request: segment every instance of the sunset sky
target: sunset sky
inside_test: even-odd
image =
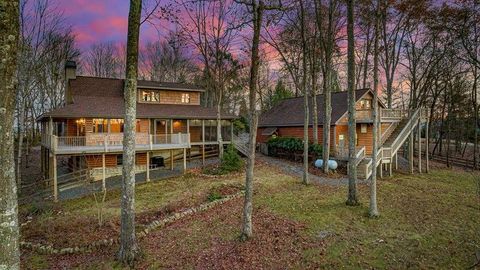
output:
[[[83,50],[87,49],[92,43],[105,41],[122,42],[126,41],[129,3],[129,0],[71,0],[69,1],[57,1],[59,9],[64,11],[65,17],[68,23],[72,26],[77,38],[77,44]],[[141,41],[151,41],[158,38],[157,30],[146,22],[141,29]]]

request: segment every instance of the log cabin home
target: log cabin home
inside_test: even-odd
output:
[[[121,174],[123,146],[123,131],[124,101],[123,92],[124,80],[107,78],[76,76],[76,63],[68,61],[65,70],[66,85],[65,94],[65,106],[48,112],[40,116],[37,120],[41,125],[42,136],[41,145],[41,167],[45,178],[53,180],[55,199],[57,195],[57,159],[67,160],[69,171],[88,170],[93,178],[105,182],[106,177]],[[146,171],[146,179],[149,180],[149,169],[155,167],[174,167],[174,162],[183,159],[183,167],[185,171],[187,159],[199,158],[204,162],[206,157],[218,154],[219,147],[231,143],[233,132],[232,120],[236,117],[230,114],[221,114],[221,138],[217,138],[217,114],[215,108],[206,108],[200,104],[201,96],[204,90],[193,85],[180,83],[169,83],[139,80],[137,87],[136,162],[136,171]]]
[[[388,109],[383,102],[378,101],[380,126],[378,138],[379,148],[376,167],[380,167],[380,175],[385,168],[391,173],[393,163],[397,167],[397,153],[408,137],[412,148],[414,134],[419,139],[421,122],[429,119],[421,108],[414,110]],[[257,141],[261,144],[265,144],[273,136],[303,138],[304,132],[304,104],[303,97],[287,98],[266,112],[260,115],[257,133]],[[360,89],[355,91],[356,105],[356,135],[355,144],[359,178],[369,178],[373,167],[371,160],[373,140],[372,136],[373,126],[373,92],[369,89]],[[348,161],[348,92],[336,92],[331,95],[332,109],[331,117],[330,142],[332,159]],[[318,106],[318,134],[319,144],[323,143],[323,95],[317,95],[316,101]],[[312,110],[310,110],[309,125],[309,141],[313,142]],[[410,156],[411,166],[413,171],[413,158]],[[421,147],[419,143],[419,152],[421,152]]]

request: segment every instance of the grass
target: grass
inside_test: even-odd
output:
[[[259,165],[255,173],[254,220],[254,238],[250,243],[240,244],[237,239],[240,231],[242,200],[238,200],[220,208],[191,217],[155,232],[140,244],[145,253],[139,268],[147,269],[168,268],[221,268],[221,261],[242,269],[243,258],[251,258],[260,268],[331,268],[363,269],[367,268],[388,269],[420,268],[451,269],[467,268],[473,264],[474,255],[480,248],[480,207],[475,178],[472,174],[456,170],[435,170],[429,174],[396,174],[393,178],[378,180],[378,201],[380,217],[375,219],[368,218],[368,186],[359,186],[361,206],[349,207],[345,205],[347,188],[301,184],[299,179],[265,165]],[[200,198],[206,200],[209,192],[227,184],[238,184],[243,182],[243,175],[229,175],[218,178],[203,178],[197,175],[191,174],[185,176],[138,186],[136,192],[136,208],[139,215],[180,202],[194,203]],[[55,211],[46,213],[34,218],[30,226],[26,226],[21,232],[27,235],[36,228],[37,232],[43,230],[49,240],[53,241],[63,235],[47,228],[63,228],[68,225],[70,230],[81,230],[71,222],[73,218],[95,219],[92,197],[62,203],[55,207]],[[22,257],[25,268],[39,269],[53,267],[61,261],[63,266],[73,259],[66,256],[61,258],[27,253]],[[117,221],[119,214],[119,192],[109,192],[106,204],[109,220]],[[90,266],[69,264],[82,269],[104,269],[117,268],[109,254],[93,262],[89,261]],[[71,241],[83,241],[81,235]],[[83,258],[74,258],[81,262]]]

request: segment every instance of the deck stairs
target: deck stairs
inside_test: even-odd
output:
[[[357,168],[357,179],[369,179],[372,173],[373,168],[377,168],[380,164],[392,163],[393,159],[402,145],[409,137],[418,125],[422,111],[421,107],[399,121],[398,124],[394,124],[382,134],[380,147],[377,154],[377,164],[373,164],[373,159],[363,154],[358,153],[362,150],[357,150],[356,160]]]
[[[249,151],[248,148],[248,133],[242,133],[244,134],[234,135],[233,136],[233,143],[235,148],[241,153],[246,156],[248,156]]]

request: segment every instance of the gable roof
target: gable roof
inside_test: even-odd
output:
[[[73,103],[64,106],[42,114],[37,120],[39,121],[48,117],[61,118],[79,118],[83,117],[92,118],[123,118],[124,114],[124,106],[123,91],[124,79],[103,78],[82,76],[78,76],[74,79],[69,81],[69,85],[73,99]],[[216,119],[216,109],[203,107],[199,105],[189,105],[137,103],[137,118],[168,118],[191,119]],[[148,88],[183,91],[195,91],[200,92],[204,90],[192,85],[180,83],[169,83],[146,81],[138,80],[138,88]],[[233,119],[237,116],[227,113],[223,113],[221,119]]]
[[[303,126],[304,122],[304,97],[300,97],[285,99],[269,110],[262,113],[259,119],[259,127],[269,127],[292,126]],[[331,118],[331,123],[334,124],[348,111],[348,94],[347,90],[342,92],[338,92],[332,93],[331,98],[332,111]],[[323,95],[317,95],[316,102],[317,100],[318,121],[319,125],[323,125],[323,119],[324,115],[323,110]],[[372,93],[370,89],[359,89],[355,91],[356,102],[368,93]],[[312,115],[312,110],[310,109],[309,124],[313,123]],[[312,99],[309,99],[309,108],[313,107],[311,103]]]

